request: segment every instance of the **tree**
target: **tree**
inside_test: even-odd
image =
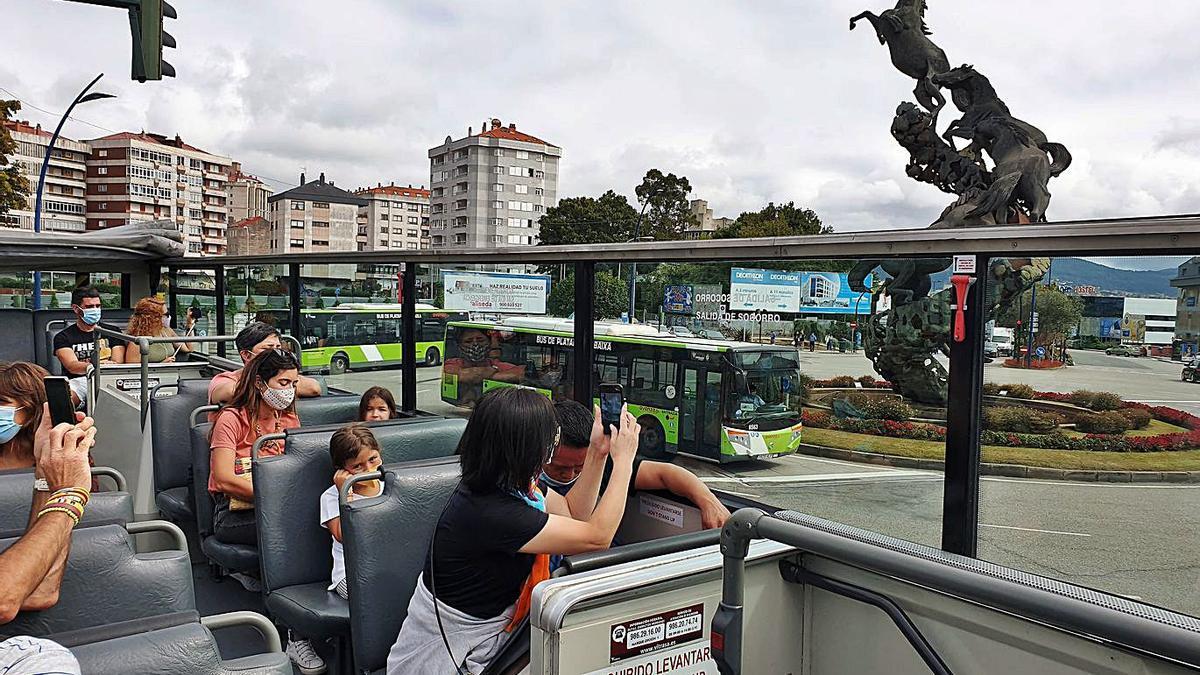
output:
[[[794,202],[778,205],[772,202],[759,211],[742,213],[732,225],[717,231],[712,235],[714,239],[790,236],[825,234],[832,232],[832,228],[823,225],[818,215],[810,209],[796,207]]]
[[[685,230],[696,223],[695,216],[691,213],[688,197],[691,192],[691,186],[687,178],[670,173],[665,175],[658,169],[652,169],[646,172],[642,183],[634,190],[643,213],[640,231],[632,236],[649,236],[656,240],[682,240]]]
[[[606,272],[597,272],[594,293],[594,319],[617,318],[627,310],[627,292],[625,284],[613,275]],[[554,284],[547,301],[547,311],[552,316],[566,317],[574,313],[574,274],[568,274],[564,279]]]
[[[539,220],[540,233],[538,245],[561,245],[623,242],[631,238],[632,229],[637,217],[637,212],[629,203],[626,197],[609,190],[598,198],[586,197],[573,197],[560,200],[557,205],[546,210]]]
[[[1067,295],[1054,286],[1039,286],[1037,290],[1036,303],[1036,310],[1038,317],[1038,328],[1034,340],[1034,345],[1050,345],[1064,340],[1079,323],[1082,317],[1082,301],[1077,297]],[[998,324],[1005,327],[1016,328],[1016,321],[1020,318],[1023,331],[1028,331],[1030,318],[1030,310],[1033,294],[1031,289],[1024,292],[1021,302],[1011,304],[998,320]],[[1023,308],[1022,316],[1018,314],[1018,307]]]
[[[9,157],[16,152],[17,146],[7,128],[0,123],[0,216],[6,214],[10,209],[25,209],[31,186],[24,176],[20,166],[10,161]],[[10,121],[12,115],[21,109],[21,102],[14,100],[0,100],[0,122]]]
[[[239,309],[237,301],[237,297],[233,295],[229,295],[225,309],[226,316],[232,318],[236,315]]]

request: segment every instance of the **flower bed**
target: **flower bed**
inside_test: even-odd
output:
[[[1200,417],[1169,407],[1150,407],[1143,404],[1125,403],[1124,408],[1148,409],[1154,419],[1184,428],[1189,431],[1145,436],[1134,436],[1091,434],[1081,437],[1055,432],[1044,434],[1031,434],[986,430],[982,432],[982,444],[994,446],[1087,451],[1118,452],[1149,452],[1190,450],[1200,448]],[[914,440],[944,440],[946,431],[944,426],[934,424],[880,420],[842,419],[823,411],[804,410],[802,414],[803,425],[832,430]],[[1056,401],[1058,394],[1040,394],[1037,398]]]
[[[1063,363],[1061,361],[1046,359],[1032,359],[1027,366],[1024,358],[1008,358],[1003,363],[1004,367],[1013,368],[1044,369],[1055,369],[1063,367]]]
[[[864,376],[859,378],[855,378],[848,376],[839,376],[834,378],[821,380],[813,380],[811,386],[815,388],[854,388],[860,386],[865,389],[889,389],[893,386],[890,382],[876,379],[870,376]]]

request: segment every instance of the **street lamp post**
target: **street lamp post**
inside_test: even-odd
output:
[[[630,324],[635,323],[635,307],[637,267],[636,262],[632,262],[629,283],[628,315]],[[634,237],[624,243],[631,243],[637,241],[649,241],[654,238],[647,236],[637,236],[640,226],[641,216],[635,226],[634,233]]]
[[[36,195],[34,218],[34,233],[41,233],[41,217],[44,187],[49,163],[55,144],[59,137],[63,126],[73,110],[78,104],[106,98],[114,98],[114,95],[99,92],[87,93],[103,76],[102,72],[86,85],[78,94],[62,116],[47,146],[40,172]],[[41,271],[35,271],[33,275],[33,310],[41,309],[42,305],[41,296]]]
[[[857,353],[857,336],[860,328],[859,319],[859,307],[862,299],[866,292],[866,290],[858,295],[855,304],[855,317],[854,328],[851,333],[851,340],[852,352]]]

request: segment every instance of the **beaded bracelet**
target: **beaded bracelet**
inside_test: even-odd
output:
[[[64,506],[49,506],[41,510],[38,515],[39,519],[47,514],[55,512],[59,512],[67,514],[73,520],[73,526],[77,526],[80,521],[80,516],[69,508]]]

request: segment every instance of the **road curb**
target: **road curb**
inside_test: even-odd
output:
[[[1133,483],[1200,483],[1200,471],[1132,471],[1076,470],[993,463],[980,463],[980,474],[986,475],[1021,478],[1078,482]],[[807,444],[802,443],[797,450],[803,454],[847,461],[892,467],[944,471],[944,462],[940,460],[905,457]]]

